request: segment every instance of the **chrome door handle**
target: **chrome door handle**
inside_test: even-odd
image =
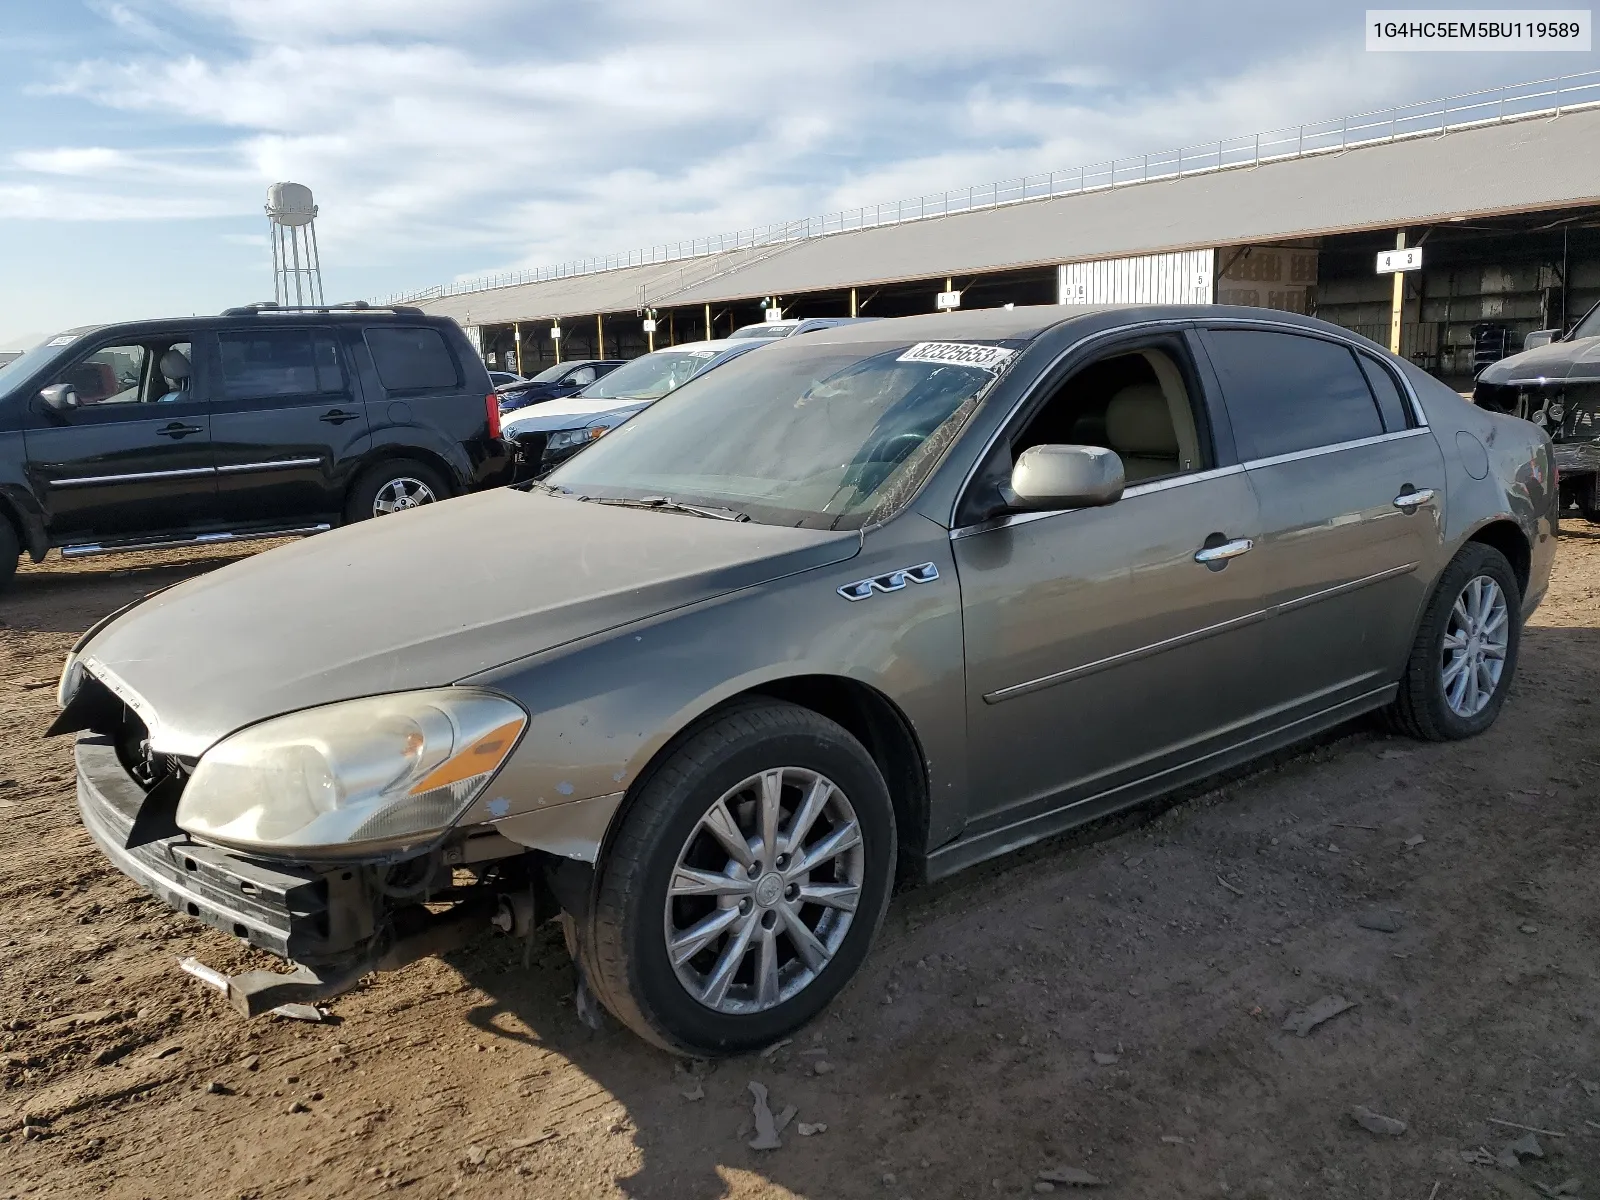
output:
[[[1254,541],[1246,538],[1232,540],[1216,546],[1203,548],[1194,554],[1194,561],[1203,564],[1211,564],[1228,560],[1242,555],[1253,549]]]
[[[1393,500],[1394,507],[1404,512],[1415,512],[1419,507],[1431,503],[1435,494],[1433,489],[1425,488],[1402,493]]]
[[[155,432],[159,435],[180,439],[185,436],[204,432],[204,428],[199,426],[187,425],[177,422],[173,422]]]

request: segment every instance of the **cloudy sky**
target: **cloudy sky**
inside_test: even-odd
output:
[[[853,0],[765,6],[706,0],[64,0],[0,0],[0,350],[68,325],[137,316],[212,311],[272,294],[262,204],[268,183],[289,178],[314,187],[328,298],[368,297],[458,278],[642,246],[1506,83],[1600,68],[1594,54],[1371,54],[1363,48],[1364,5],[1340,2],[1160,0]]]

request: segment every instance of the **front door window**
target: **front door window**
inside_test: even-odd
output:
[[[103,348],[66,370],[55,383],[69,385],[75,390],[79,404],[84,406],[106,404],[137,403],[141,398],[146,365],[149,357],[147,348],[142,345],[122,345]]]

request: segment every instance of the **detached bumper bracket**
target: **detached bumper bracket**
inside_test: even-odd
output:
[[[360,959],[352,964],[323,971],[301,964],[288,974],[259,969],[228,977],[192,959],[180,960],[181,968],[224,993],[233,1008],[247,1018],[263,1015],[287,1005],[313,1005],[351,991],[368,972],[396,970],[412,961],[456,948],[487,927],[496,905],[491,898],[472,899],[445,913],[434,916],[420,907],[407,913],[410,919],[401,923],[409,930],[391,944],[387,951]]]
[[[233,1008],[246,1018],[262,1015],[286,1004],[312,1004],[341,995],[355,986],[366,971],[359,968],[349,968],[326,977],[309,967],[301,965],[293,972],[286,975],[264,970],[254,970],[225,978],[227,999]]]

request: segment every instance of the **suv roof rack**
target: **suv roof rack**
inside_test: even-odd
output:
[[[299,313],[303,312],[324,313],[359,311],[386,312],[408,316],[424,316],[422,309],[413,306],[391,305],[372,305],[365,301],[356,301],[334,304],[312,305],[285,305],[274,302],[263,301],[223,310],[221,315],[230,316],[258,315],[265,312],[282,312]]]

